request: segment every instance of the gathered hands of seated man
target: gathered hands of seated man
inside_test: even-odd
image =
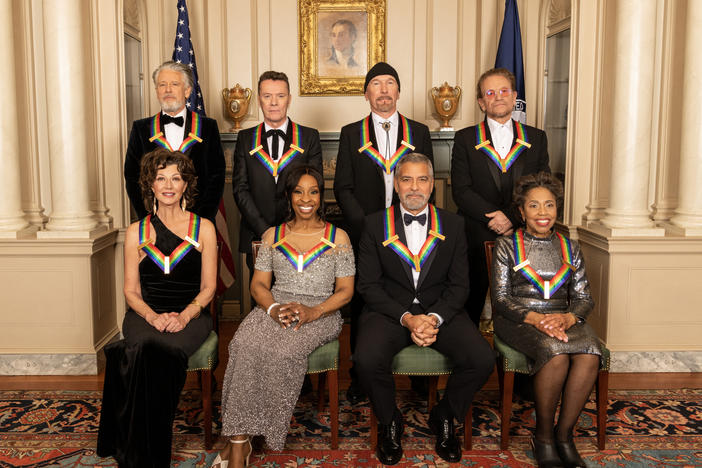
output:
[[[403,326],[409,329],[411,333],[411,337],[413,341],[417,346],[424,347],[428,346],[435,342],[439,331],[438,326],[438,319],[434,316],[422,314],[414,315],[408,313],[403,316],[401,321]]]

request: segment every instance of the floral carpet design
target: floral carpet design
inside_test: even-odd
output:
[[[677,390],[673,391],[610,391],[607,432],[607,450],[597,451],[595,444],[595,401],[589,401],[576,430],[576,443],[589,465],[607,467],[679,467],[702,466],[702,390]],[[115,460],[99,458],[95,453],[101,398],[101,392],[91,391],[0,391],[0,467],[116,467]],[[499,450],[498,392],[479,392],[473,408],[473,450],[465,453],[461,462],[450,465],[436,456],[433,449],[434,440],[426,426],[426,403],[410,391],[398,392],[398,402],[405,419],[404,458],[397,466],[414,468],[459,466],[484,467],[530,467],[535,465],[529,443],[534,424],[533,403],[516,400],[512,409],[510,450]],[[344,400],[340,401],[340,427],[339,450],[329,450],[329,412],[317,413],[314,395],[301,397],[295,410],[285,451],[275,452],[258,448],[252,458],[252,466],[263,468],[332,467],[381,467],[369,445],[369,407],[365,405],[351,406]],[[223,443],[219,440],[212,451],[206,452],[202,435],[199,391],[189,390],[183,393],[175,423],[172,467],[208,467]],[[215,410],[215,421],[219,420],[219,407]]]

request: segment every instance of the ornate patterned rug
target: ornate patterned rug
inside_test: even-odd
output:
[[[610,391],[607,451],[597,451],[594,439],[596,433],[593,423],[595,416],[594,401],[589,402],[576,430],[576,443],[590,465],[608,467],[679,467],[702,466],[702,390],[677,390],[673,391]],[[0,467],[116,467],[115,460],[98,458],[94,452],[102,392],[88,391],[0,391]],[[403,391],[398,396],[406,426],[403,442],[405,457],[397,466],[416,468],[454,466],[499,467],[534,467],[529,441],[534,424],[533,403],[516,401],[513,413],[510,450],[499,451],[499,422],[496,392],[480,392],[475,401],[473,431],[474,451],[464,453],[462,462],[450,465],[436,456],[433,450],[433,439],[426,427],[426,404],[410,391]],[[258,450],[252,458],[253,466],[262,468],[329,467],[372,467],[381,466],[368,445],[368,405],[352,407],[342,400],[340,411],[340,450],[329,450],[329,418],[327,412],[317,413],[314,396],[302,397],[296,408],[285,450],[281,452]],[[176,467],[208,467],[223,442],[218,442],[210,453],[203,450],[199,391],[189,390],[183,393],[176,421],[172,463]]]

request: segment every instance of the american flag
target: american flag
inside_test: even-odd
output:
[[[185,0],[178,0],[177,4],[178,12],[178,18],[172,60],[187,65],[191,68],[194,83],[194,87],[185,106],[190,110],[193,110],[202,116],[206,116],[205,108],[199,82],[194,51],[191,39],[187,6]],[[226,221],[226,213],[223,199],[219,202],[219,207],[215,219],[215,224],[218,242],[221,246],[219,275],[217,283],[217,295],[221,294],[235,282],[235,270]]]

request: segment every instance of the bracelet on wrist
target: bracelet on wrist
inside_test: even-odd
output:
[[[200,316],[201,313],[204,308],[196,299],[193,299],[190,304],[198,307],[198,311],[197,312],[191,319],[194,319]]]
[[[267,315],[270,316],[271,316],[271,311],[275,306],[279,306],[280,304],[276,302],[273,302],[267,309]]]

